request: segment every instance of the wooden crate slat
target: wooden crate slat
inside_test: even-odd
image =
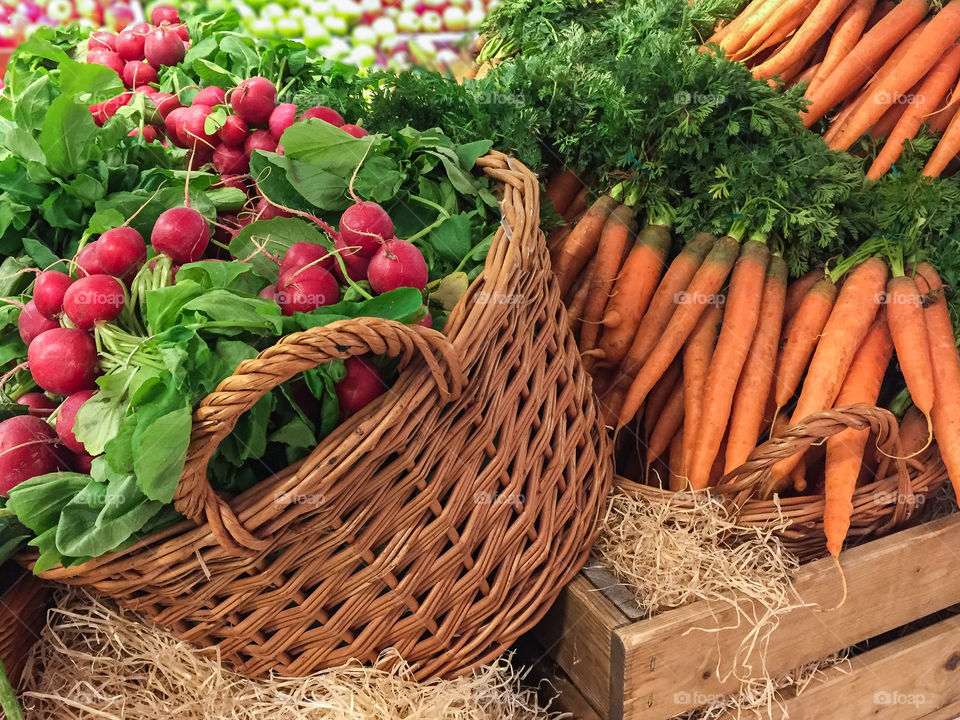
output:
[[[850,594],[845,605],[836,611],[802,608],[782,616],[765,652],[766,674],[777,675],[960,602],[960,583],[949,559],[960,545],[960,516],[954,515],[881,538],[845,552],[842,559]],[[614,628],[613,654],[615,671],[610,679],[613,692],[623,683],[622,705],[613,704],[611,716],[630,718],[669,718],[701,704],[704,697],[735,692],[740,682],[727,670],[742,640],[743,630],[725,629],[711,634],[691,628],[725,628],[736,624],[735,612],[727,605],[701,601],[640,622]],[[795,584],[801,598],[829,609],[839,601],[839,577],[830,559],[807,564],[798,572]],[[721,658],[720,671],[729,676],[721,680],[716,669]]]

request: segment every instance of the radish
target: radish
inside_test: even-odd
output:
[[[156,5],[151,11],[150,18],[150,22],[154,25],[158,26],[165,22],[173,24],[181,23],[177,8],[167,5]]]
[[[94,458],[90,455],[84,452],[85,453],[72,453],[70,459],[70,465],[74,471],[83,474],[89,475],[92,468],[92,463]]]
[[[63,295],[73,282],[72,278],[64,273],[52,270],[48,270],[40,273],[35,280],[33,294],[33,301],[38,311],[45,317],[55,321],[62,311]]]
[[[427,308],[425,317],[418,322],[418,325],[423,326],[429,328],[433,328],[432,315]]]
[[[164,211],[158,218],[151,232],[151,244],[158,253],[167,255],[178,265],[197,261],[201,259],[209,243],[211,232],[206,219],[196,210],[186,207],[178,207]]]
[[[220,140],[225,144],[237,147],[243,146],[248,134],[248,127],[245,121],[236,115],[232,115],[227,117],[219,131]]]
[[[104,50],[116,52],[118,48],[118,36],[108,31],[100,30],[92,33],[88,40],[88,53],[98,50]]]
[[[336,263],[334,255],[323,245],[307,241],[302,241],[293,244],[285,253],[279,267],[279,274],[281,278],[297,271],[307,266],[315,267],[321,267],[328,271],[333,270]]]
[[[206,118],[213,111],[209,106],[201,105],[193,105],[180,115],[181,120],[179,129],[177,131],[179,140],[188,148],[193,147],[197,144],[205,144],[211,147],[215,134],[208,134],[205,129]]]
[[[256,210],[255,215],[257,220],[264,220],[273,219],[279,217],[292,217],[291,213],[274,205],[265,197],[261,197],[256,206]]]
[[[385,242],[370,261],[367,273],[367,277],[373,290],[379,295],[401,287],[408,287],[424,290],[428,282],[428,272],[425,260],[419,249],[411,243],[400,239],[394,238]]]
[[[387,388],[386,384],[381,374],[371,362],[365,358],[354,356],[344,359],[346,371],[345,377],[339,382],[335,384],[335,392],[339,402],[341,417],[347,417],[357,412],[384,393]]]
[[[80,330],[90,330],[99,322],[108,322],[118,317],[125,304],[125,295],[123,287],[117,279],[108,275],[97,275],[77,280],[65,292],[63,304],[64,314]]]
[[[122,76],[124,64],[117,53],[109,50],[99,50],[88,53],[87,58],[87,63],[99,64],[112,69],[120,76]]]
[[[370,134],[368,131],[361,127],[353,124],[346,124],[341,126],[341,129],[346,132],[350,135],[356,138],[360,138],[366,136]]]
[[[82,330],[71,328],[55,328],[42,333],[28,347],[28,358],[29,368],[35,382],[44,390],[55,395],[68,396],[85,389],[94,389],[98,359],[96,346],[91,336]]]
[[[277,142],[268,130],[258,129],[251,132],[247,138],[244,145],[244,150],[247,156],[250,156],[254,150],[262,150],[268,152],[274,152],[277,148]]]
[[[222,174],[220,180],[211,187],[215,188],[226,187],[238,189],[245,193],[249,190],[243,176],[238,175]],[[235,218],[237,216],[231,216]]]
[[[194,108],[178,106],[169,111],[164,118],[164,129],[167,136],[172,143],[178,147],[184,148],[188,145],[180,139],[180,131],[183,127],[186,118],[188,114]]]
[[[174,27],[175,32],[177,33],[185,45],[189,45],[190,39],[188,28],[185,23],[181,23]]]
[[[158,76],[157,72],[152,66],[145,62],[139,61],[129,61],[124,65],[123,72],[123,81],[128,87],[137,88],[154,83],[158,83]]]
[[[153,26],[148,22],[143,21],[135,24],[126,29],[138,34],[145,35],[153,29]]]
[[[75,261],[77,272],[77,276],[81,278],[89,276],[103,274],[102,266],[99,259],[97,241],[86,244],[83,249],[77,254]]]
[[[187,169],[191,171],[198,171],[205,165],[211,163],[213,156],[213,148],[209,145],[203,144],[198,141],[195,147],[189,149],[187,155]]]
[[[147,254],[146,244],[139,232],[127,225],[109,230],[102,234],[98,241],[98,256],[102,269],[109,275],[129,280],[140,268],[146,260]]]
[[[151,143],[156,141],[158,137],[158,132],[157,128],[151,125],[144,125],[142,135],[144,142]],[[129,134],[134,136],[140,134],[139,129],[136,128]]]
[[[182,107],[177,96],[161,92],[156,92],[152,94],[151,98],[155,104],[160,115],[165,120],[171,111],[177,108]]]
[[[277,106],[270,115],[268,123],[270,132],[274,139],[279,142],[283,132],[295,122],[295,117],[297,109],[297,105],[292,103],[284,103]]]
[[[340,297],[339,286],[333,275],[321,267],[317,266],[311,266],[292,273],[281,278],[277,285],[277,292],[276,299],[284,315],[292,315],[296,312],[308,312],[317,308],[337,303]]]
[[[277,285],[269,285],[258,293],[259,297],[270,300],[275,301],[277,300]]]
[[[192,102],[192,105],[204,105],[210,107],[225,104],[225,90],[216,86],[209,86],[197,93]]]
[[[276,105],[277,94],[275,86],[267,78],[256,76],[240,82],[232,92],[230,101],[233,111],[247,123],[257,125],[267,123]]]
[[[34,339],[42,333],[52,329],[60,327],[59,323],[44,316],[38,309],[34,301],[29,300],[19,314],[17,324],[20,337],[25,345],[30,346]]]
[[[219,174],[224,175],[235,175],[246,174],[249,170],[249,160],[247,155],[243,149],[225,144],[219,144],[213,152],[212,160],[214,167]]]
[[[66,398],[59,408],[56,421],[56,433],[61,443],[74,453],[87,453],[82,443],[78,441],[74,434],[73,430],[77,413],[84,403],[97,393],[93,390],[84,390],[73,394]]]
[[[342,127],[344,123],[342,116],[336,111],[331,108],[324,106],[314,106],[305,111],[301,119],[304,120],[316,118],[338,127]]]
[[[347,274],[352,281],[359,282],[367,279],[367,274],[370,258],[360,255],[356,246],[350,246],[344,241],[342,237],[337,237],[334,243],[334,247],[343,261]],[[338,277],[345,281],[346,279],[343,275],[339,262],[335,267],[335,271]]]
[[[116,51],[122,61],[142,61],[144,57],[144,53],[145,35],[128,29],[123,31],[117,36],[116,45]]]
[[[29,392],[19,397],[16,402],[28,408],[31,415],[43,418],[47,417],[53,413],[57,406],[53,401],[44,394],[39,392]]]
[[[19,415],[0,422],[0,494],[7,496],[10,490],[24,481],[34,477],[55,472],[65,467],[64,459],[57,447],[57,435],[49,425],[42,419],[28,415]]]
[[[163,66],[169,66],[179,64],[184,58],[186,52],[183,41],[175,30],[162,27],[149,33],[146,37],[144,47],[144,57],[154,67],[158,69]]]
[[[357,254],[368,258],[373,256],[377,251],[382,243],[394,237],[394,225],[389,215],[379,204],[369,201],[356,203],[345,210],[341,216],[338,226],[339,231],[347,246],[353,246],[358,247]]]

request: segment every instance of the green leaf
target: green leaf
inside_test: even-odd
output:
[[[284,147],[286,157],[315,165],[327,172],[336,176],[349,178],[367,157],[375,144],[379,142],[379,136],[371,135],[355,138],[343,130],[316,118],[312,118],[290,126],[282,135],[281,143]]]
[[[148,499],[166,503],[171,502],[184,467],[192,424],[192,415],[189,407],[185,406],[154,420],[145,427],[138,426],[133,438],[134,471],[137,478],[137,483]]]
[[[226,261],[224,262],[199,262],[182,265],[177,274],[178,283],[186,281],[194,282],[204,290],[216,289],[225,289],[240,293],[257,294],[266,285],[262,280],[256,277],[250,264],[238,261]]]
[[[192,67],[199,79],[208,85],[214,85],[226,88],[235,87],[241,80],[241,78],[220,65],[205,59],[198,59],[193,62]]]
[[[319,308],[308,313],[294,313],[293,320],[300,329],[304,330],[339,320],[360,317],[375,317],[405,322],[417,316],[423,305],[423,296],[419,290],[404,287],[358,302],[342,301],[336,304]]]
[[[428,234],[426,240],[442,258],[457,266],[470,251],[472,247],[472,239],[470,215],[466,213],[450,216]]]
[[[230,243],[230,254],[250,264],[256,274],[272,283],[276,283],[279,275],[279,267],[276,261],[270,258],[281,258],[295,242],[309,242],[323,245],[332,249],[332,245],[325,238],[314,224],[299,218],[273,218],[275,219],[257,221],[246,226]]]
[[[46,270],[49,269],[57,269],[62,270],[66,268],[66,262],[57,257],[47,246],[28,236],[22,238],[24,249],[38,268]]]
[[[118,75],[112,69],[96,63],[80,63],[68,59],[60,62],[59,67],[59,74],[62,94],[70,96],[89,95],[88,104],[103,102],[112,98],[124,91],[124,87]]]
[[[365,161],[358,173],[353,187],[360,197],[380,203],[386,202],[394,197],[399,193],[404,177],[397,164],[393,159],[383,156],[374,156]]]
[[[57,525],[62,509],[90,482],[90,476],[69,472],[58,472],[31,478],[10,489],[7,507],[17,514],[18,520],[38,535]]]
[[[186,279],[171,286],[148,291],[145,296],[145,317],[149,330],[155,334],[163,332],[177,324],[183,307],[187,302],[203,294],[203,289],[201,285],[191,279]]]
[[[36,139],[28,132],[23,128],[14,126],[9,128],[4,135],[4,147],[24,160],[40,163],[46,163],[46,159],[42,150]]]
[[[493,141],[489,140],[478,140],[473,142],[464,144],[454,148],[462,169],[469,171],[474,167],[478,158],[486,154],[493,147]]]
[[[67,95],[62,95],[53,101],[48,110],[39,139],[39,143],[50,167],[60,174],[65,176],[78,174],[99,152],[95,143],[95,139],[98,129],[88,108]]]

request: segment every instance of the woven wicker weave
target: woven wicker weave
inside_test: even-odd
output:
[[[240,367],[196,410],[191,447],[174,504],[192,521],[164,531],[126,550],[70,568],[57,568],[42,575],[62,582],[92,586],[200,646],[216,646],[224,658],[250,677],[270,670],[299,676],[355,658],[371,662],[386,647],[395,647],[420,678],[455,675],[496,656],[539,619],[586,558],[612,478],[611,452],[551,274],[539,220],[538,181],[523,165],[494,152],[479,161],[480,168],[503,187],[502,219],[483,272],[451,314],[443,333],[372,318],[344,321],[290,336]],[[403,370],[392,389],[328,436],[306,460],[229,501],[214,494],[205,477],[205,465],[221,439],[265,391],[320,362],[369,352],[401,357]]]
[[[854,510],[848,535],[848,543],[886,533],[906,523],[944,483],[948,475],[936,446],[932,445],[917,457],[895,460],[904,454],[900,451],[896,418],[889,411],[866,404],[857,404],[815,414],[756,448],[744,464],[725,476],[712,492],[722,494],[737,513],[741,525],[775,529],[784,546],[804,561],[826,554],[823,524],[824,499],[822,495],[779,498],[775,501],[752,499],[762,493],[770,477],[770,470],[777,461],[802,451],[849,427],[856,429],[870,428],[877,438],[877,445],[889,458],[880,464],[876,481],[857,487],[853,500]],[[629,493],[661,501],[671,494],[659,489],[639,484],[617,477],[616,484]],[[692,499],[685,492],[672,495],[671,501],[687,507],[692,506]]]

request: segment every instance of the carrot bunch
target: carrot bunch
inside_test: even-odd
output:
[[[811,103],[800,115],[807,128],[831,114],[831,121],[823,137],[832,149],[847,150],[867,133],[883,143],[868,171],[868,178],[875,179],[888,172],[901,155],[905,143],[915,138],[925,124],[942,135],[923,172],[928,176],[940,176],[960,149],[960,83],[960,0],[951,0],[935,11],[929,0],[903,0],[896,4],[874,0],[754,0],[730,23],[719,28],[707,43],[716,43],[730,59],[744,61],[756,77],[787,84],[806,83],[804,98]]]

